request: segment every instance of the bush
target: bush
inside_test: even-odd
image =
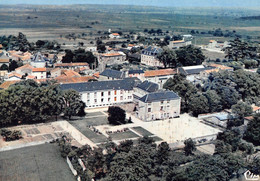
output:
[[[21,131],[17,130],[13,130],[13,131],[6,129],[1,129],[1,136],[3,136],[4,140],[7,141],[11,141],[18,140],[22,138],[22,134]]]

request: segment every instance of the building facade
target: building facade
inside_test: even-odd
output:
[[[181,98],[178,95],[171,91],[162,91],[160,92],[156,92],[148,94],[139,99],[136,114],[136,116],[140,119],[144,121],[149,121],[179,117],[180,115]]]
[[[163,67],[163,63],[160,62],[157,57],[160,52],[161,54],[162,50],[161,48],[152,48],[150,45],[149,47],[143,50],[142,49],[141,58],[141,63],[145,65],[156,67]]]
[[[133,89],[136,84],[136,79],[130,78],[126,78],[128,79],[109,81],[99,81],[83,83],[69,84],[62,84],[61,87],[62,90],[71,89],[73,89],[81,93],[82,98],[82,101],[85,103],[87,108],[103,107],[108,106],[125,103],[132,102],[133,102]]]

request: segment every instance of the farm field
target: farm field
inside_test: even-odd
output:
[[[60,43],[76,43],[60,37],[70,33],[74,33],[78,34],[85,33],[89,35],[82,41],[86,43],[91,36],[94,37],[98,36],[97,31],[107,31],[107,30],[128,32],[129,31],[143,31],[145,28],[150,29],[158,29],[167,30],[174,33],[190,33],[191,29],[201,32],[205,32],[219,28],[223,30],[235,31],[244,36],[252,36],[255,40],[260,34],[260,20],[243,20],[238,18],[243,16],[260,14],[259,10],[245,9],[243,11],[238,9],[204,9],[166,8],[134,6],[121,6],[83,5],[79,6],[75,5],[69,6],[39,6],[25,5],[23,6],[4,6],[0,7],[0,35],[18,34],[18,32],[23,32],[31,42],[39,39],[56,40]],[[204,36],[199,36],[197,43],[203,43]],[[205,36],[207,40],[212,37]]]

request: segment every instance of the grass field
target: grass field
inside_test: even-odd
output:
[[[130,128],[132,129],[143,136],[149,136],[154,135],[145,129],[141,127],[132,127],[134,128]]]
[[[245,35],[250,35],[255,37],[260,36],[260,21],[256,20],[242,20],[238,17],[250,15],[259,15],[260,11],[256,9],[252,10],[253,9],[222,9],[216,8],[212,9],[208,8],[201,9],[173,8],[163,8],[135,6],[105,6],[101,5],[47,6],[37,6],[22,5],[18,6],[4,6],[0,7],[0,35],[16,34],[20,31],[24,32],[30,40],[46,39],[62,41],[59,36],[71,33],[85,33],[90,34],[90,32],[95,34],[99,30],[103,31],[105,30],[112,29],[112,31],[142,31],[146,28],[150,29],[152,28],[157,29],[159,28],[179,33],[189,33],[192,29],[202,31],[212,30],[218,28],[225,30],[235,30],[240,34]]]
[[[76,180],[72,174],[67,164],[65,159],[61,157],[60,152],[58,146],[51,144],[45,144],[41,145],[29,147],[3,152],[0,153],[0,180],[3,181],[56,181],[60,180],[65,181],[71,181]]]
[[[116,133],[110,134],[111,137],[113,141],[123,140],[128,139],[134,138],[138,138],[139,136],[133,132],[129,130],[128,131]]]

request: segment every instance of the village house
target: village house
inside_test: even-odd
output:
[[[44,68],[46,65],[47,58],[44,56],[39,52],[33,57],[33,58],[30,63],[33,67],[40,68]]]
[[[141,80],[145,79],[144,78],[144,71],[142,70],[129,70],[128,73],[128,77],[136,77]]]
[[[181,40],[177,40],[175,41],[170,41],[169,46],[168,47],[172,49],[175,49],[186,46],[190,45],[193,43],[190,41]]]
[[[157,70],[145,71],[144,76],[144,80],[149,80],[147,81],[153,82],[159,85],[159,88],[162,89],[163,87],[163,86],[168,79],[173,77],[176,73],[177,75],[177,69],[160,69],[162,70]]]
[[[22,66],[15,69],[15,72],[22,75],[31,75],[32,74],[32,70],[35,68],[29,64],[26,64]]]
[[[150,121],[160,119],[166,119],[170,118],[179,117],[180,115],[181,98],[175,93],[171,91],[158,91],[160,92],[156,92],[150,93],[146,95],[139,99],[136,113],[137,117],[144,121]]]
[[[112,53],[100,54],[98,57],[99,71],[102,72],[106,69],[106,66],[110,66],[116,64],[121,64],[125,62],[126,60],[126,55],[122,52],[116,52]]]
[[[143,50],[142,49],[141,58],[141,64],[142,64],[155,67],[163,67],[163,63],[160,62],[157,57],[160,52],[161,54],[162,50],[161,48],[154,48],[150,46],[149,47]]]
[[[224,48],[228,47],[229,46],[229,42],[227,41],[223,42],[223,41],[210,40],[208,46],[207,44],[207,48],[211,49],[215,49],[222,50]]]
[[[85,51],[93,52],[97,52],[97,47],[95,46],[91,47],[86,47]]]
[[[6,70],[0,70],[0,80],[3,80],[6,76],[8,73],[8,71]]]
[[[113,39],[117,39],[121,37],[120,36],[118,33],[113,33],[109,35],[109,38]]]
[[[33,68],[32,71],[32,75],[36,77],[36,79],[45,79],[47,76],[47,72],[46,68]]]
[[[99,79],[100,81],[111,80],[119,80],[125,78],[125,73],[123,72],[111,69],[106,69],[101,73],[99,75]]]
[[[17,80],[21,80],[23,76],[21,74],[15,73],[11,73],[8,75],[8,79],[5,81],[12,81]]]
[[[61,84],[61,88],[62,90],[73,89],[79,92],[80,93],[82,97],[82,101],[85,103],[87,108],[102,107],[125,103],[133,102],[133,89],[134,87],[137,83],[135,78],[127,78],[122,80],[106,81],[98,81],[82,83],[68,84]]]
[[[55,78],[61,75],[61,71],[62,72],[60,68],[55,68],[50,71],[51,77],[50,75],[51,78]]]
[[[0,67],[3,65],[9,66],[9,62],[10,58],[6,52],[4,51],[3,50],[0,54]]]
[[[135,102],[138,102],[138,100],[147,94],[154,92],[157,92],[159,89],[159,85],[155,83],[150,82],[146,80],[146,81],[143,82],[139,84],[135,87],[134,88],[134,92],[133,97]]]
[[[201,72],[208,70],[212,70],[212,68],[215,72],[214,68],[215,69],[214,67],[207,67],[203,65],[197,65],[193,66],[189,66],[178,68],[178,72],[186,76],[186,79],[190,81],[191,82],[195,83],[200,81],[202,79],[201,75]]]
[[[75,71],[74,70],[70,70],[64,69],[65,70],[61,70],[61,75],[56,78],[61,78],[59,77],[63,78],[64,76],[64,78],[68,77],[66,78],[75,77],[81,77],[81,75]]]
[[[74,63],[58,63],[54,64],[55,69],[56,68],[67,69],[75,70],[80,68],[84,68],[82,67],[89,69],[89,64],[85,62],[76,62]]]
[[[29,63],[31,60],[32,54],[29,52],[24,52],[12,50],[13,51],[8,51],[9,54],[12,60],[21,61],[24,63]]]
[[[255,105],[252,105],[252,110],[254,114],[256,114],[260,113],[260,107]]]

